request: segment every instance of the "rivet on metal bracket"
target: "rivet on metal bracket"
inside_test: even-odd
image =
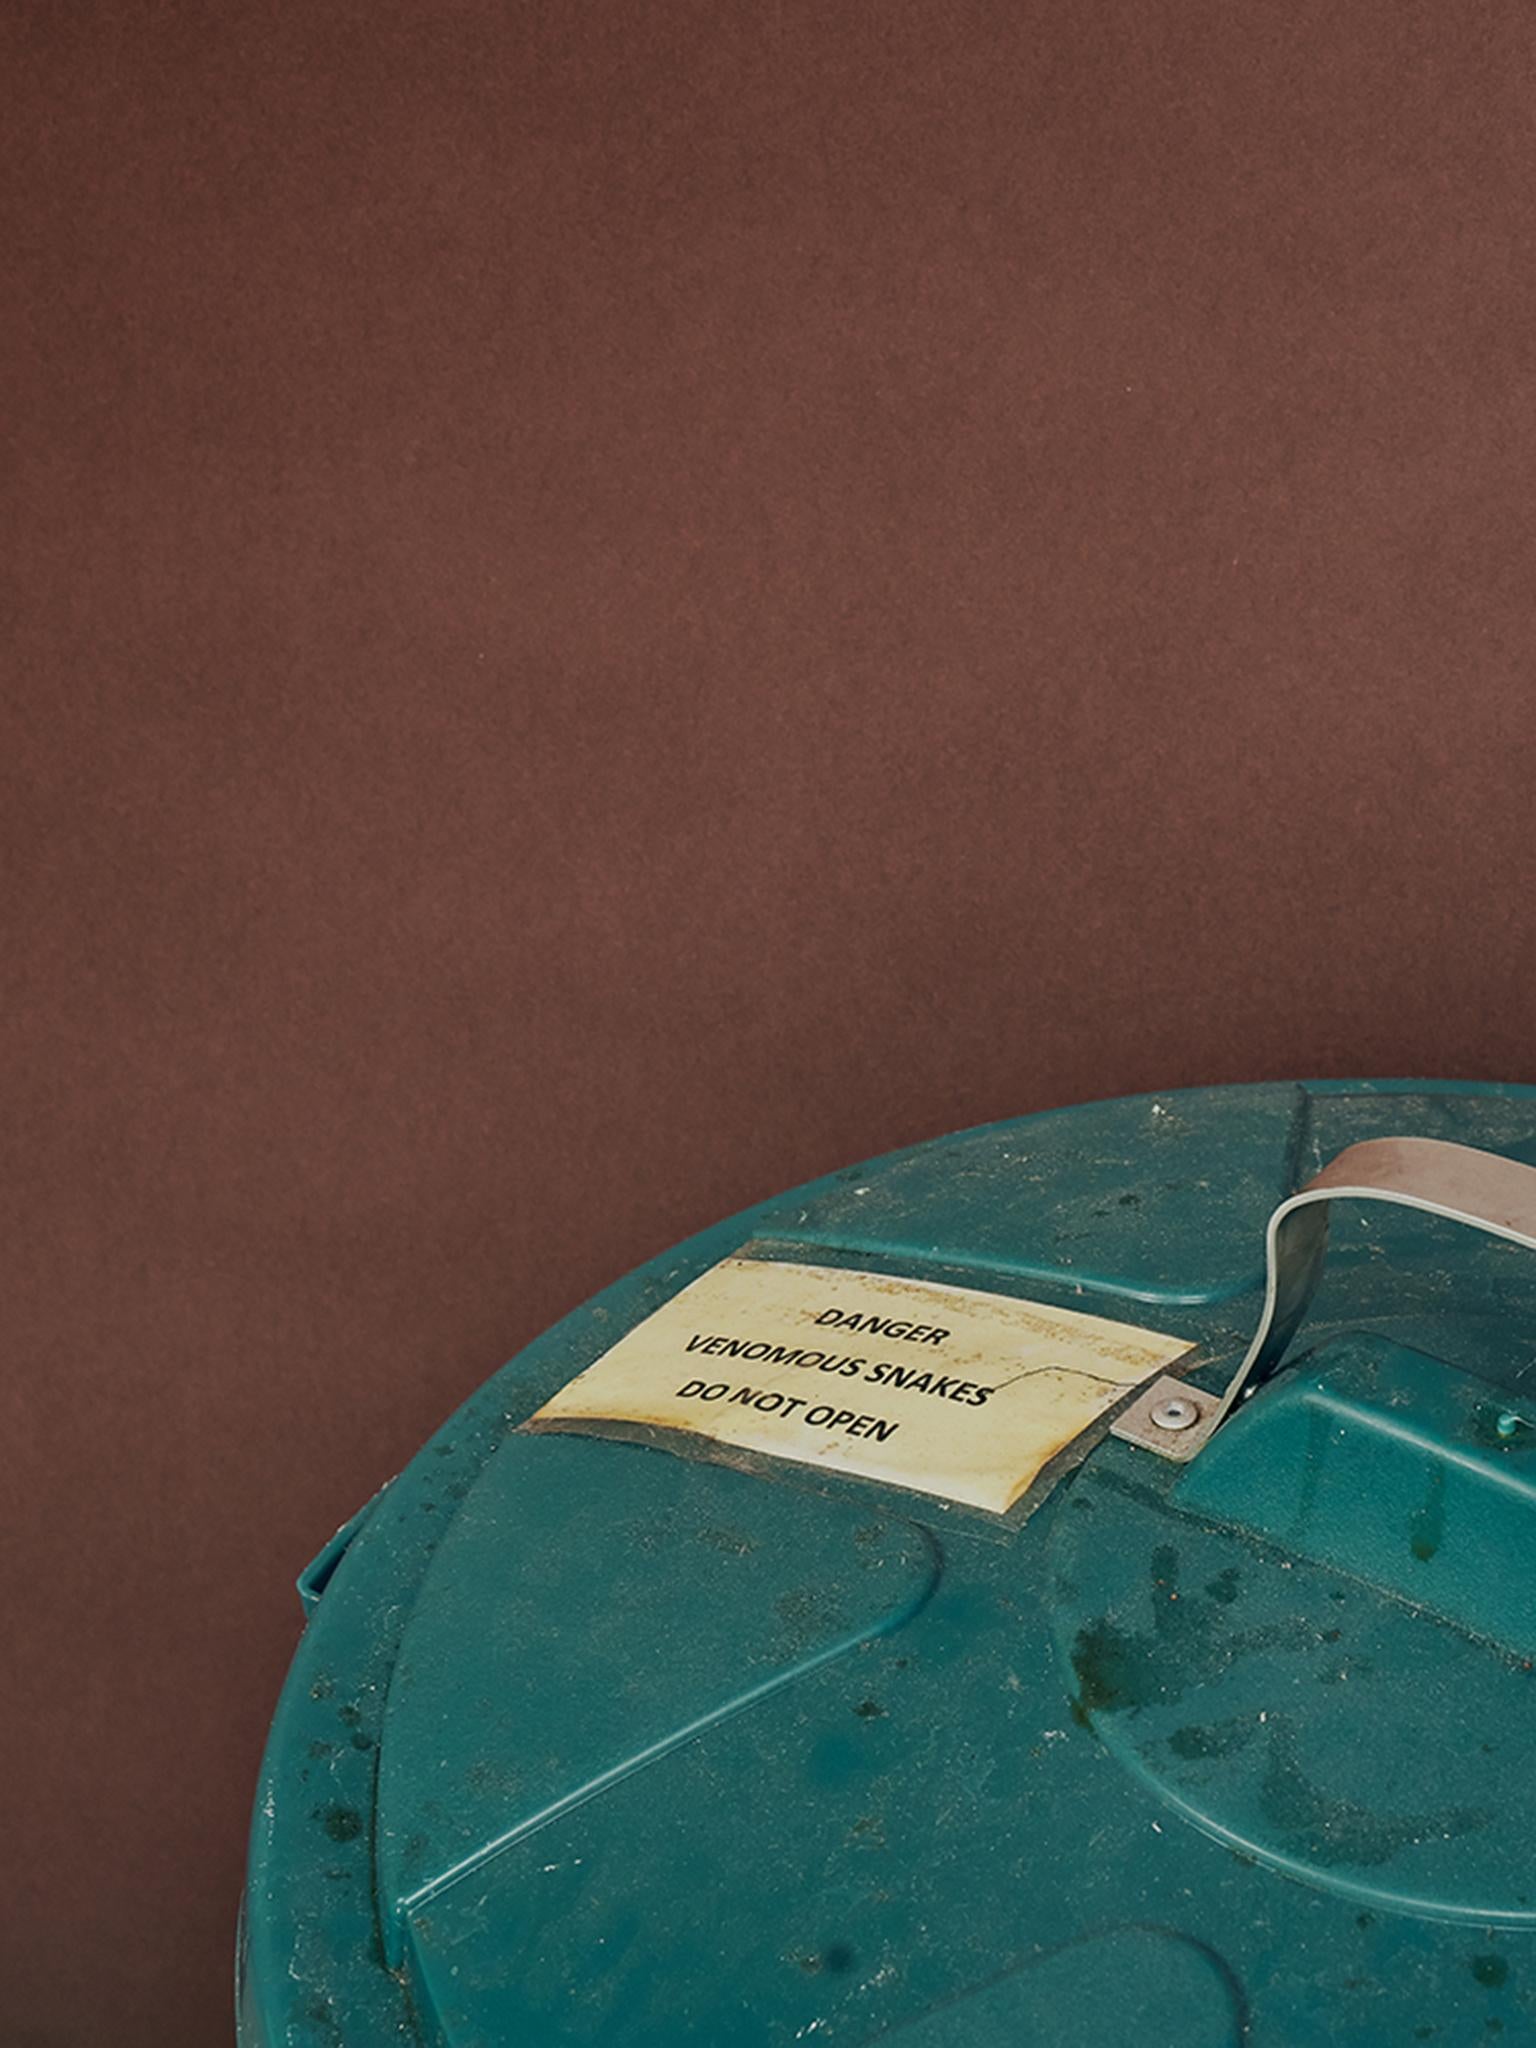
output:
[[[1221,1397],[1164,1374],[1147,1387],[1111,1424],[1111,1435],[1181,1463],[1193,1457],[1208,1438],[1214,1425]]]

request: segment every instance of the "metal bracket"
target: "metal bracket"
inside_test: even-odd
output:
[[[1188,1462],[1208,1439],[1221,1397],[1164,1374],[1142,1391],[1113,1421],[1110,1432],[1118,1438],[1178,1462]]]
[[[1231,1412],[1278,1371],[1320,1283],[1329,1238],[1329,1204],[1335,1199],[1385,1202],[1441,1216],[1536,1250],[1536,1168],[1470,1147],[1436,1140],[1393,1137],[1364,1141],[1346,1149],[1271,1214],[1266,1233],[1266,1294],[1259,1325],[1230,1383],[1219,1396],[1164,1375],[1145,1390],[1110,1424],[1113,1436],[1179,1463],[1192,1459]]]

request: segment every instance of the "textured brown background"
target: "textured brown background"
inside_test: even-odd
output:
[[[1090,1095],[1203,1080],[1367,1069],[1532,1077],[1536,24],[1527,5],[1127,0],[984,6],[304,5],[4,8],[6,513],[5,1067],[0,2039],[5,2048],[193,2048],[222,2041],[248,1787],[295,1627],[292,1571],[448,1409],[545,1322],[649,1252],[778,1185],[952,1126]]]

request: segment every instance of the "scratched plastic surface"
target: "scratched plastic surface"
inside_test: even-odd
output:
[[[277,1711],[256,1801],[238,2001],[244,2048],[556,2048],[556,2044],[865,2044],[910,2048],[1420,2044],[1451,2048],[1536,2038],[1535,1774],[1536,1256],[1421,1217],[1347,1209],[1298,1358],[1187,1468],[1105,1440],[1020,1528],[789,1465],[745,1472],[637,1444],[509,1435],[543,1399],[694,1274],[756,1234],[843,1260],[1138,1318],[1202,1342],[1215,1384],[1257,1315],[1263,1227],[1270,1207],[1346,1143],[1390,1131],[1449,1138],[1536,1161],[1536,1091],[1366,1082],[1206,1091],[1090,1106],[989,1128],[856,1168],[730,1221],[620,1282],[512,1361],[441,1430],[305,1583],[314,1610]]]

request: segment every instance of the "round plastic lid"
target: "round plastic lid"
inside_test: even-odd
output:
[[[666,1439],[526,1432],[529,1416],[687,1286],[751,1243],[792,1259],[1089,1314],[1195,1343],[1192,1386],[1219,1388],[1258,1318],[1268,1213],[1327,1158],[1369,1136],[1424,1135],[1536,1161],[1536,1090],[1386,1082],[1250,1086],[1097,1104],[966,1133],[837,1175],[730,1221],[621,1281],[509,1363],[322,1554],[303,1582],[312,1613],[273,1723],[254,1819],[238,2001],[245,2048],[469,2048],[469,2044],[863,2044],[1306,2048],[1311,2044],[1527,2040],[1536,2003],[1536,1775],[1536,1253],[1420,1216],[1338,1205],[1326,1277],[1290,1363],[1182,1466],[1093,1427],[1007,1515],[841,1470]]]

